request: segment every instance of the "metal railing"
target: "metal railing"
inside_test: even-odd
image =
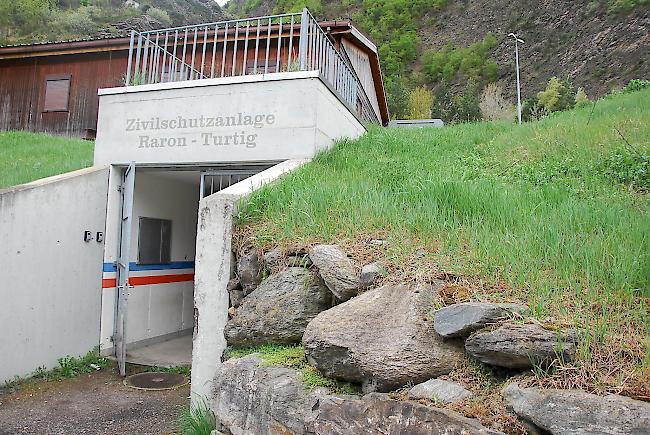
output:
[[[132,31],[125,85],[136,85],[282,72],[303,71],[318,71],[320,75],[364,122],[379,123],[378,117],[347,55],[342,48],[338,51],[333,40],[320,26],[308,10],[304,9],[302,13],[296,13],[241,19],[141,32]]]

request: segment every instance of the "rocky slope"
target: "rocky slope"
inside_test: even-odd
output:
[[[385,73],[390,80],[396,73],[387,63],[388,53],[396,50],[394,41],[403,35],[397,23],[392,34],[386,34],[385,29],[391,26],[384,21],[412,21],[416,32],[417,55],[408,62],[401,76],[415,74],[414,81],[436,87],[425,75],[417,75],[422,69],[425,52],[439,50],[448,44],[458,47],[465,47],[483,40],[490,31],[498,41],[490,54],[498,66],[498,80],[503,84],[509,97],[514,100],[514,49],[507,36],[509,32],[518,32],[526,43],[521,49],[522,91],[525,98],[534,96],[552,76],[571,77],[576,86],[584,87],[590,97],[602,95],[634,78],[650,77],[650,6],[644,2],[628,2],[632,7],[626,10],[615,9],[616,0],[515,0],[420,1],[411,6],[402,4],[397,0],[382,0],[386,11],[368,11],[368,1],[308,1],[322,19],[351,18],[379,44]],[[231,0],[225,9],[236,15],[256,15],[277,12],[288,4],[297,9],[303,2],[256,0]],[[459,88],[467,79],[459,73],[451,86]]]
[[[359,269],[337,245],[314,245],[310,249],[282,252],[279,247],[253,254],[258,261],[250,261],[252,249],[237,253],[237,272],[229,287],[231,303],[225,337],[230,349],[217,377],[213,395],[207,398],[217,420],[219,433],[367,434],[386,433],[433,434],[564,433],[642,434],[650,422],[650,403],[615,394],[601,396],[574,389],[543,389],[530,386],[542,372],[574,361],[578,331],[557,325],[544,327],[528,315],[529,307],[520,304],[476,302],[445,304],[441,296],[447,283],[437,280],[427,284],[381,285],[379,276],[369,282],[367,290],[362,289]],[[291,257],[305,253],[310,260],[301,267],[290,267]],[[249,276],[269,276],[245,289]],[[349,290],[342,299],[339,291],[342,281]],[[481,411],[480,403],[490,404]],[[239,291],[246,295],[232,298]]]

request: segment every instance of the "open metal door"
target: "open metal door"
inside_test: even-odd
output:
[[[129,284],[129,271],[131,236],[131,232],[133,220],[132,214],[133,208],[135,177],[136,170],[133,162],[124,171],[120,187],[121,205],[121,213],[120,232],[117,261],[117,308],[114,339],[115,353],[118,363],[120,375],[125,376],[126,372],[126,361],[127,339],[126,331]]]

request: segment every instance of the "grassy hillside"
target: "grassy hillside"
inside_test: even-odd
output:
[[[650,90],[609,97],[587,107],[553,115],[528,125],[478,123],[423,130],[375,129],[358,140],[344,142],[280,182],[255,194],[239,217],[239,234],[259,246],[302,246],[317,242],[336,242],[344,246],[360,265],[380,257],[389,263],[391,281],[447,278],[470,290],[468,297],[474,300],[515,300],[528,302],[537,320],[551,324],[571,324],[585,330],[578,364],[546,375],[540,382],[579,387],[594,391],[615,391],[650,398],[650,321],[648,314],[650,295],[650,136]],[[373,237],[390,241],[387,250],[367,244]]]
[[[9,132],[0,132],[0,188],[3,188],[32,181],[37,179],[60,174],[92,165],[94,142],[33,133],[13,131]]]

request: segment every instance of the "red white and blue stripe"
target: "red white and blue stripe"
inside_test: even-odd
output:
[[[194,281],[194,261],[177,261],[172,263],[149,265],[140,265],[134,262],[129,263],[129,285],[136,286]],[[103,270],[102,288],[116,288],[116,281],[117,269],[115,263],[104,263]]]

